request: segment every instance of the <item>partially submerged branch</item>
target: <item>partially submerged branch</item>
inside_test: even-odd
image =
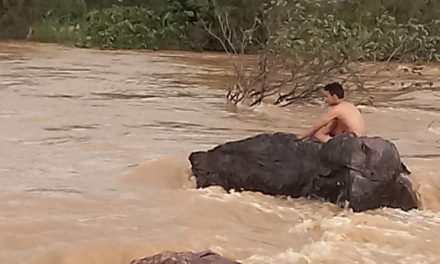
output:
[[[284,107],[296,102],[312,102],[322,95],[318,92],[323,84],[329,80],[342,79],[342,83],[348,83],[357,87],[360,91],[365,92],[364,84],[358,74],[347,66],[345,58],[339,61],[322,62],[314,59],[300,63],[290,64],[279,56],[262,55],[259,59],[258,64],[258,68],[253,70],[249,67],[245,68],[236,66],[234,71],[235,81],[230,87],[228,91],[228,100],[235,104],[242,102],[246,102],[249,106],[254,106],[265,102]],[[341,76],[340,72],[346,72],[345,76]]]
[[[333,79],[341,79],[345,83],[353,84],[359,89],[366,93],[364,85],[356,72],[347,66],[358,54],[348,48],[345,38],[337,39],[335,33],[344,28],[329,16],[324,16],[323,20],[313,17],[307,20],[305,24],[299,28],[296,24],[303,14],[296,9],[288,13],[283,22],[281,28],[272,28],[267,26],[267,40],[264,44],[265,48],[253,67],[245,66],[247,60],[239,56],[234,66],[234,81],[230,86],[227,93],[227,99],[235,104],[244,103],[253,106],[266,102],[281,106],[285,106],[298,102],[314,102],[320,95],[319,90],[322,84]],[[231,25],[230,14],[226,9],[218,8],[214,0],[215,20],[215,25],[203,22],[204,28],[213,38],[217,40],[228,54],[243,55],[246,51],[248,46],[253,40],[253,35],[257,29],[264,30],[266,27],[260,28],[261,22],[259,14],[255,14],[252,24],[248,25],[248,29],[243,30],[241,26]]]

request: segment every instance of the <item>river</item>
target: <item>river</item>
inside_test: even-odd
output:
[[[412,72],[409,66],[390,64],[370,65],[363,77],[369,78],[370,89],[376,96],[375,107],[367,106],[361,108],[371,136],[379,135],[395,143],[404,161],[412,172],[411,179],[420,197],[422,209],[407,212],[388,208],[356,213],[339,208],[332,204],[302,199],[282,199],[251,192],[227,194],[219,188],[195,189],[190,177],[188,156],[192,151],[205,150],[230,140],[235,140],[265,132],[302,132],[315,121],[323,111],[319,106],[295,105],[283,108],[267,105],[252,108],[230,105],[225,101],[226,73],[230,65],[230,58],[222,54],[208,53],[117,51],[86,50],[47,44],[3,42],[0,48],[0,263],[61,264],[128,264],[131,260],[155,254],[165,250],[213,250],[229,258],[248,263],[440,263],[440,139],[440,66],[425,67],[421,73]],[[432,82],[432,87],[417,86],[402,93],[393,92],[389,87],[409,84],[420,80]],[[392,77],[392,81],[383,82],[378,76]]]

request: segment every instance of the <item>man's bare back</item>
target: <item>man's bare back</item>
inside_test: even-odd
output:
[[[331,107],[329,111],[323,115],[319,121],[304,135],[300,138],[314,137],[323,142],[326,142],[333,137],[339,135],[352,133],[358,136],[366,136],[366,132],[365,123],[360,112],[359,111],[356,106],[348,102],[344,101],[344,93],[342,87],[337,83],[328,84],[324,89],[324,98],[326,102]]]
[[[326,133],[330,136],[336,136],[336,135],[352,133],[358,136],[366,136],[365,123],[357,107],[352,104],[348,102],[342,102],[335,106],[334,106],[329,110],[330,114],[334,119],[330,123],[330,130]]]

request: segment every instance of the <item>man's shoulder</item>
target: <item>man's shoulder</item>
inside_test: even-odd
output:
[[[357,109],[356,105],[353,104],[353,103],[346,101],[343,102],[336,106],[337,107],[339,108],[337,109]]]
[[[326,115],[328,116],[332,116],[334,118],[340,116],[343,110],[337,105],[333,106],[332,106],[326,111]]]
[[[341,102],[343,103],[340,103],[337,105],[332,106],[329,110],[329,111],[336,112],[340,111],[342,109],[347,108],[348,105],[345,104],[345,102]]]
[[[332,107],[329,111],[331,113],[338,116],[345,115],[351,112],[355,109],[357,109],[356,106],[351,103],[347,102],[343,102],[339,104]]]

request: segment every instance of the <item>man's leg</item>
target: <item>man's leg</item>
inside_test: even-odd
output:
[[[332,133],[335,128],[336,124],[335,120],[333,120],[326,126],[317,131],[313,136],[314,137],[318,139],[320,141],[325,143],[326,142],[332,138]]]
[[[322,133],[321,131],[317,131],[319,132],[315,133],[314,137],[318,139],[320,141],[324,143],[325,143],[331,139],[332,137],[330,135]]]

